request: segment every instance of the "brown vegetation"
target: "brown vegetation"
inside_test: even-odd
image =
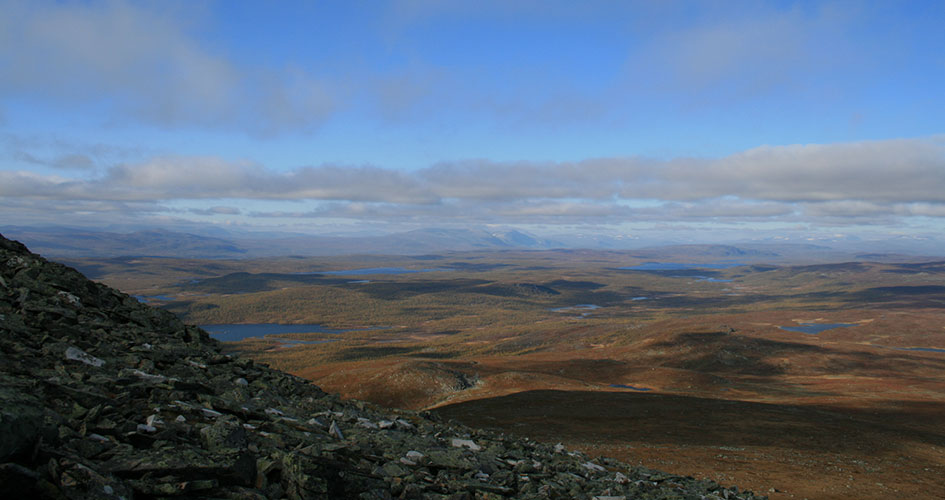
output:
[[[174,299],[157,302],[196,323],[317,323],[337,328],[387,327],[339,334],[311,333],[291,337],[332,342],[286,347],[273,338],[246,340],[228,348],[308,378],[344,396],[409,408],[429,408],[465,423],[526,435],[661,468],[744,485],[777,498],[882,498],[923,495],[945,486],[945,432],[945,353],[906,348],[945,349],[945,267],[940,263],[759,266],[656,272],[620,270],[638,262],[623,253],[538,253],[462,254],[439,258],[434,266],[454,271],[393,275],[346,277],[291,274],[313,270],[383,266],[434,267],[411,259],[324,261],[305,259],[214,263],[216,275],[193,284],[177,273],[174,282],[129,290]],[[778,328],[807,322],[856,324],[811,335]],[[143,275],[128,281],[124,270],[102,264],[99,277],[129,285],[145,283]],[[199,270],[199,262],[177,264],[176,269]],[[157,277],[164,262],[148,262]],[[591,303],[599,309],[571,307]]]

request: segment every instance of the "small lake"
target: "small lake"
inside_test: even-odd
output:
[[[454,269],[442,268],[410,269],[399,267],[377,267],[375,268],[364,268],[344,270],[328,271],[319,271],[292,273],[299,275],[326,275],[349,276],[372,275],[394,275],[433,272],[450,272]]]
[[[585,310],[589,311],[599,309],[603,306],[592,304],[577,304],[579,305],[568,306],[550,309],[551,311],[556,312],[568,311],[577,310]]]
[[[634,386],[630,385],[620,384],[610,384],[609,386],[613,388],[619,388],[626,389],[643,392],[649,391],[653,390],[651,388],[639,387]]]
[[[593,311],[603,307],[598,305],[592,304],[577,304],[579,305],[561,307],[549,309],[553,312],[580,312],[582,317],[586,317]]]
[[[140,302],[144,303],[148,303],[156,301],[172,301],[176,300],[175,298],[165,295],[146,296],[138,295],[133,295],[134,298]]]
[[[721,279],[709,277],[701,276],[695,276],[696,279],[697,277],[697,281],[722,283],[733,282],[733,280],[729,279]]]
[[[725,269],[742,265],[741,263],[687,263],[665,262],[647,262],[647,263],[631,266],[617,268],[623,270],[656,271],[672,271],[696,269]]]
[[[858,324],[840,323],[801,323],[797,326],[779,326],[780,329],[788,331],[797,332],[813,335],[816,335],[824,331],[836,328],[842,328],[858,326]]]
[[[212,338],[226,342],[234,342],[249,338],[261,337],[274,334],[311,333],[338,334],[359,330],[348,329],[350,330],[328,329],[316,324],[209,324],[199,326],[209,333]],[[323,343],[323,341],[300,341],[285,339],[286,342],[305,343]]]
[[[892,349],[907,351],[915,351],[930,352],[945,353],[945,349],[938,348],[920,347],[911,347],[907,348],[894,348]]]

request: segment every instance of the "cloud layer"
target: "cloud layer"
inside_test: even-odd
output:
[[[100,173],[83,176],[43,175],[27,171],[0,171],[0,196],[9,200],[135,203],[151,206],[162,203],[220,199],[264,201],[274,209],[242,211],[220,205],[191,212],[206,215],[236,215],[243,213],[251,217],[324,217],[361,219],[462,220],[525,223],[557,223],[698,220],[755,220],[878,217],[945,217],[945,137],[818,145],[764,146],[721,158],[681,158],[661,160],[634,157],[590,159],[578,162],[497,162],[486,160],[443,162],[411,172],[374,166],[311,165],[280,173],[253,162],[228,162],[216,157],[156,157],[141,163],[116,165]],[[317,209],[286,209],[284,203],[316,203]]]

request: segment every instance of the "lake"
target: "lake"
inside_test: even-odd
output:
[[[133,295],[134,298],[140,302],[145,303],[156,301],[174,301],[174,298],[166,295],[145,296],[139,295]]]
[[[551,311],[556,312],[580,310],[590,311],[593,310],[599,309],[603,306],[592,304],[578,304],[578,305],[555,308],[550,309]]]
[[[938,348],[920,347],[911,347],[907,348],[893,348],[897,350],[912,351],[917,351],[930,352],[945,353],[945,349]]]
[[[364,268],[344,270],[328,271],[318,271],[294,273],[300,275],[329,275],[348,276],[371,275],[394,275],[433,272],[450,272],[454,269],[442,268],[410,269],[399,267],[378,267],[376,268]]]
[[[742,265],[739,263],[708,263],[704,264],[698,263],[653,262],[646,263],[633,266],[617,268],[623,270],[656,271],[672,271],[696,269],[725,269]]]
[[[316,324],[210,324],[199,326],[209,333],[212,338],[226,342],[234,342],[249,338],[260,337],[273,334],[310,333],[339,334],[358,330],[348,329],[350,330],[328,329]],[[313,342],[320,343],[323,341],[297,341],[288,339],[284,341],[297,342]]]
[[[697,279],[697,281],[712,282],[716,282],[720,283],[727,282],[733,282],[733,280],[729,279],[721,279],[702,276],[695,276]]]
[[[797,326],[779,326],[780,329],[788,331],[797,332],[813,335],[819,334],[824,331],[836,328],[841,328],[858,326],[858,324],[838,323],[801,323]]]
[[[630,385],[620,384],[610,384],[610,387],[616,388],[620,388],[643,392],[652,390],[651,388],[639,387],[634,386]]]

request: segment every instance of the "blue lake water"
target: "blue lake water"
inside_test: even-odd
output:
[[[838,323],[801,323],[797,326],[779,326],[780,329],[788,331],[797,332],[813,335],[815,335],[827,330],[838,328],[851,327],[858,326],[858,324]]]
[[[945,353],[945,349],[938,348],[918,347],[911,347],[907,348],[893,348],[897,350],[912,351],[917,351],[930,352]]]
[[[561,311],[569,311],[573,309],[585,309],[589,311],[593,311],[595,309],[600,309],[600,306],[596,304],[579,304],[574,306],[557,307],[551,310],[556,312]]]
[[[634,386],[630,385],[620,384],[610,384],[610,387],[616,388],[620,388],[643,392],[652,390],[651,388],[639,387]]]
[[[174,301],[174,298],[166,295],[145,296],[139,295],[132,296],[139,301],[143,303],[147,303],[155,301]]]
[[[714,282],[720,282],[718,283],[727,282],[733,282],[733,280],[729,279],[722,279],[700,276],[696,276],[697,280],[697,281]]]
[[[376,268],[364,268],[344,270],[328,271],[318,271],[294,273],[300,275],[330,275],[347,276],[370,275],[394,275],[433,272],[446,272],[453,271],[453,269],[443,268],[409,269],[401,267],[378,267]]]
[[[209,324],[200,326],[209,333],[212,338],[226,342],[239,341],[247,338],[262,337],[273,334],[312,333],[339,334],[356,330],[348,330],[328,329],[316,324]],[[318,343],[322,341],[299,341],[284,339],[288,341],[303,343],[312,342]]]
[[[555,307],[554,309],[550,309],[551,312],[581,312],[581,316],[586,316],[596,309],[600,309],[602,307],[596,304],[595,304],[579,304],[575,306]]]
[[[739,263],[685,263],[663,262],[647,262],[647,263],[631,266],[617,268],[623,270],[658,271],[671,271],[697,269],[725,269],[742,265]]]
[[[630,299],[633,301],[638,301],[647,300],[650,298],[645,296],[640,296],[638,297],[634,297]]]

